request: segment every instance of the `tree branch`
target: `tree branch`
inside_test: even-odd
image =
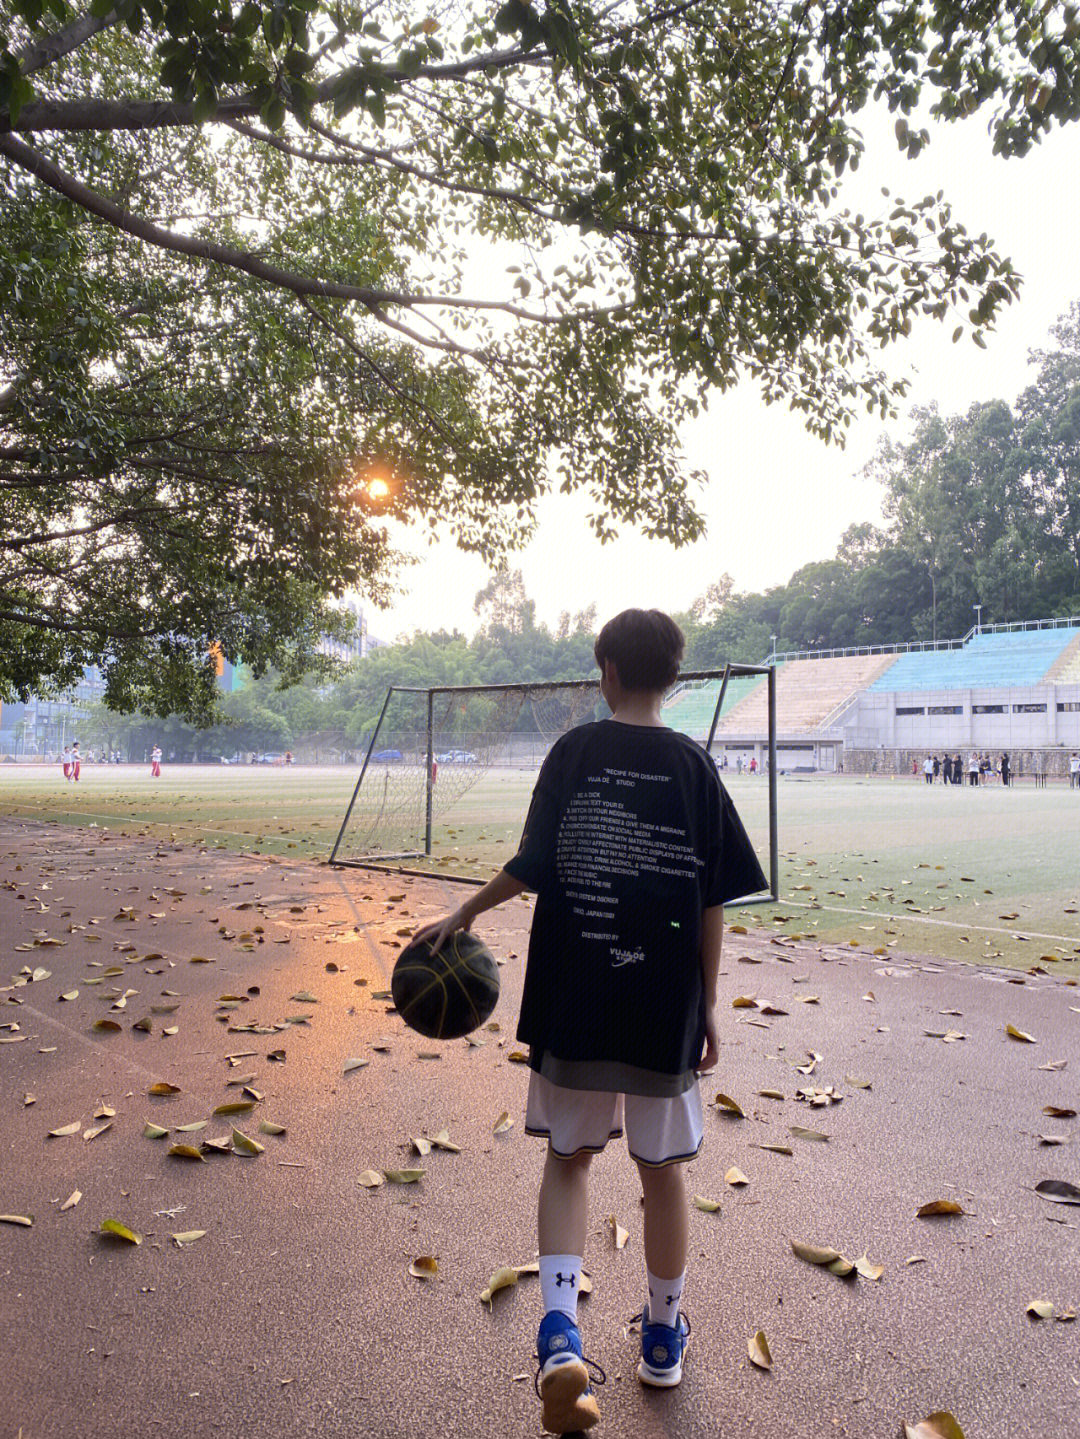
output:
[[[594,317],[626,307],[621,306],[606,310],[590,308],[553,316],[527,310],[511,302],[382,290],[314,279],[269,264],[250,252],[237,250],[206,239],[172,233],[130,213],[60,168],[35,149],[10,133],[0,133],[0,153],[76,204],[125,233],[162,249],[192,256],[247,273],[257,279],[298,295],[358,301],[384,324],[408,334],[422,344],[429,343],[386,315],[383,306],[433,306],[480,311],[498,311],[532,323],[554,324]],[[470,354],[468,347],[437,345],[454,353]]]
[[[60,31],[24,45],[14,54],[25,76],[29,75],[52,64],[78,48],[94,35],[116,24],[119,18],[115,11],[110,11],[106,16],[98,17],[87,14],[79,17]]]

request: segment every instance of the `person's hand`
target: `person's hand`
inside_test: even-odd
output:
[[[701,1075],[713,1071],[718,1061],[718,1027],[717,1008],[715,1003],[706,1006],[705,1013],[705,1030],[706,1040],[704,1053],[696,1068],[697,1073]]]
[[[431,943],[432,952],[437,952],[451,935],[460,930],[470,931],[474,916],[468,908],[463,905],[449,915],[423,926],[415,932],[410,942],[427,941]]]

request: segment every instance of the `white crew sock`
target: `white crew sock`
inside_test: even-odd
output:
[[[647,1280],[649,1297],[648,1312],[650,1322],[675,1327],[677,1323],[679,1304],[685,1281],[685,1273],[673,1279],[657,1277],[647,1270]]]
[[[563,1254],[539,1256],[539,1268],[544,1314],[557,1310],[565,1314],[576,1323],[578,1295],[580,1287],[582,1257]]]

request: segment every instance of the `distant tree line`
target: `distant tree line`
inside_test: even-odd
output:
[[[760,593],[737,593],[727,574],[716,579],[679,619],[687,635],[686,668],[721,667],[726,661],[761,662],[775,644],[778,651],[870,645],[961,637],[971,626],[978,603],[985,623],[1080,614],[1080,302],[1052,328],[1053,347],[1033,353],[1037,377],[1013,404],[997,399],[976,403],[963,415],[943,416],[933,407],[916,411],[910,439],[884,441],[867,471],[884,486],[886,525],[856,524],[847,529],[833,558],[804,565],[787,582]],[[390,684],[417,686],[516,683],[589,677],[596,672],[592,654],[597,608],[562,616],[554,631],[538,620],[519,571],[503,566],[476,597],[480,628],[471,640],[459,632],[418,633],[375,651],[330,681],[322,677],[285,688],[273,671],[220,701],[221,723],[201,730],[176,717],[151,721],[140,715],[119,716],[100,708],[89,719],[86,733],[136,756],[155,741],[181,757],[292,749],[319,758],[353,754],[368,740]]]

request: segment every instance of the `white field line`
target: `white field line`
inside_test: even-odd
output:
[[[916,922],[992,934],[1004,935],[1014,938],[1021,933],[1030,937],[1057,940],[1074,944],[1080,943],[1080,934],[1062,935],[1025,929],[1019,930],[953,921],[917,914],[902,913],[898,914],[872,910],[820,905],[811,906],[807,901],[785,901],[780,902],[781,908],[802,908],[808,911],[819,912],[839,913],[885,920]]]

